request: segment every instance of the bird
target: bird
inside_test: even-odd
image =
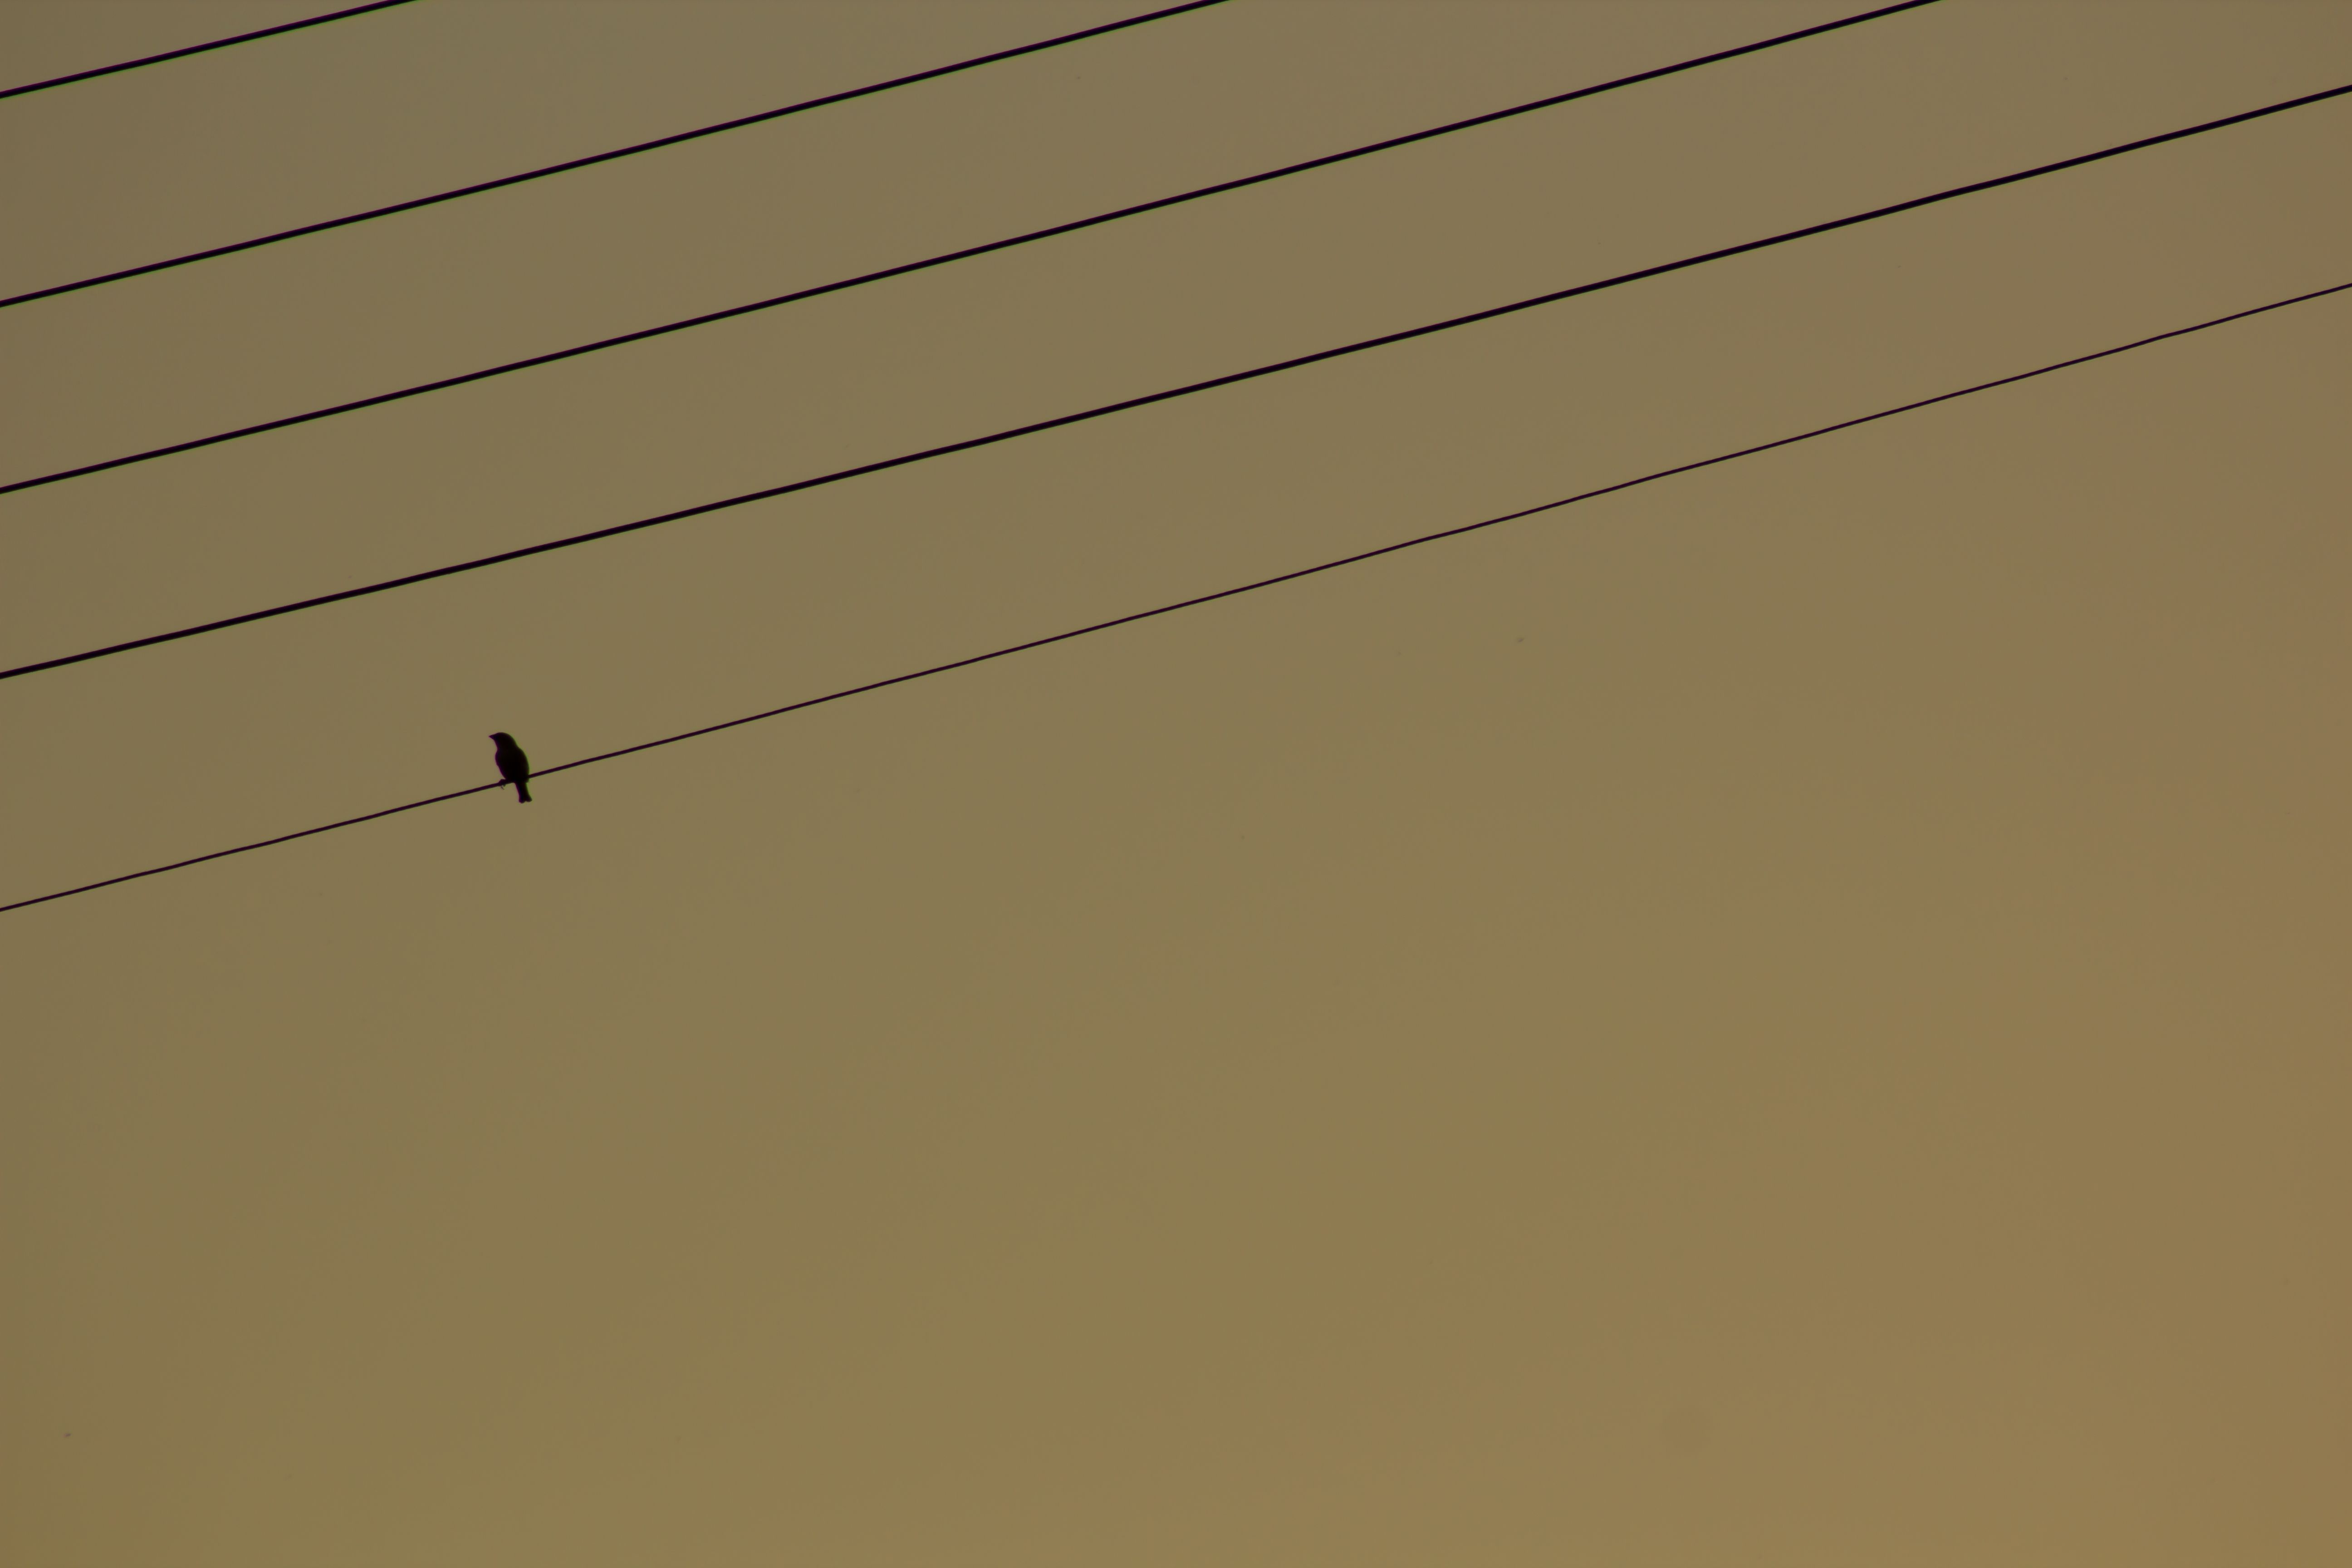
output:
[[[530,766],[526,753],[510,734],[502,731],[490,734],[495,747],[495,760],[503,780],[515,785],[519,803],[528,803],[532,800],[528,786]]]

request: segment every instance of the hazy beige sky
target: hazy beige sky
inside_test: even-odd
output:
[[[2352,1253],[2346,1228],[2351,916],[2350,295],[1278,590],[668,749],[282,847],[0,917],[0,1560],[29,1568],[732,1568],[2317,1566],[2352,1555]],[[0,902],[486,781],[499,729],[547,765],[1507,510],[2352,278],[2348,100],[1993,194],[1201,397],[423,587],[0,685]],[[1949,2],[1912,15],[1163,215],[389,408],[0,500],[0,665],[32,659],[728,495],[1530,295],[2352,80],[2352,5]],[[738,302],[1475,113],[1867,7],[1773,0],[1239,0],[1239,4],[509,192],[0,312],[0,479],[34,474]],[[437,0],[0,104],[0,292],[14,292],[730,117],[1150,8],[1149,4]],[[14,0],[0,8],[0,82],[33,79],[331,9],[331,4]]]

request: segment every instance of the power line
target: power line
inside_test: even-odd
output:
[[[1003,647],[845,689],[752,714],[538,770],[536,779],[673,744],[1244,595],[1605,496],[2067,369],[2351,289],[2348,281],[2211,319],[2116,346],[1664,469],[1549,502]],[[502,782],[493,782],[1,906],[0,912],[21,909],[505,787]]]
[[[466,573],[1002,442],[1418,338],[1906,212],[2352,93],[2350,83],[2241,113],[1754,240],[1427,324],[1069,414],[619,524],[243,614],[0,670],[0,679],[16,678]]]
[[[1532,101],[1115,210],[752,302],[348,402],[0,485],[0,495],[37,488],[409,398],[730,319],[1043,240],[1446,135],[1934,4],[1938,0],[1902,0],[1899,4]]]
[[[732,120],[436,194],[153,262],[0,299],[1,309],[183,266],[491,191],[731,131],[1030,54],[1218,5],[1228,0],[1189,0],[1160,10]]]
[[[255,31],[0,90],[0,99],[16,97],[245,43],[415,2],[411,0],[375,0],[366,4]]]

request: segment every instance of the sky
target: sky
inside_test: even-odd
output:
[[[0,915],[0,1558],[37,1568],[361,1568],[822,1563],[829,1567],[2314,1565],[2352,1552],[2352,1149],[2342,1135],[2352,1003],[2348,293],[1283,586],[544,779],[263,850]],[[0,682],[0,903],[493,781],[491,731],[550,766],[1437,531],[2352,279],[2347,98],[1870,224],[1210,393],[359,601]],[[1202,203],[459,389],[0,498],[0,665],[12,666],[786,482],[1564,288],[2352,81],[2352,5],[2286,0],[1945,4]],[[1075,45],[421,212],[0,310],[0,483],[886,267],[1638,71],[1864,9],[1801,0],[1241,0]],[[1148,9],[1063,0],[434,0],[0,102],[0,294],[40,288],[856,87]],[[12,0],[0,13],[0,79],[26,82],[299,17],[319,0]]]

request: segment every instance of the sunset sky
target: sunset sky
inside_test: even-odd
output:
[[[569,773],[190,868],[0,914],[0,1561],[25,1568],[2302,1568],[2352,1560],[2352,292],[1276,588]],[[1180,400],[380,595],[0,682],[0,904],[490,782],[497,730],[544,768],[1472,521],[2352,279],[2352,96],[1863,226]],[[0,666],[11,667],[736,495],[1502,304],[2352,82],[2352,6],[2338,0],[1948,0],[1895,16],[1161,213],[403,403],[0,497]],[[344,401],[954,249],[1619,77],[1871,8],[1809,0],[1242,0],[609,164],[0,311],[0,484]],[[0,295],[13,295],[737,117],[1150,10],[1146,0],[431,0],[0,101]],[[0,8],[0,88],[301,18],[335,0],[11,0]]]

